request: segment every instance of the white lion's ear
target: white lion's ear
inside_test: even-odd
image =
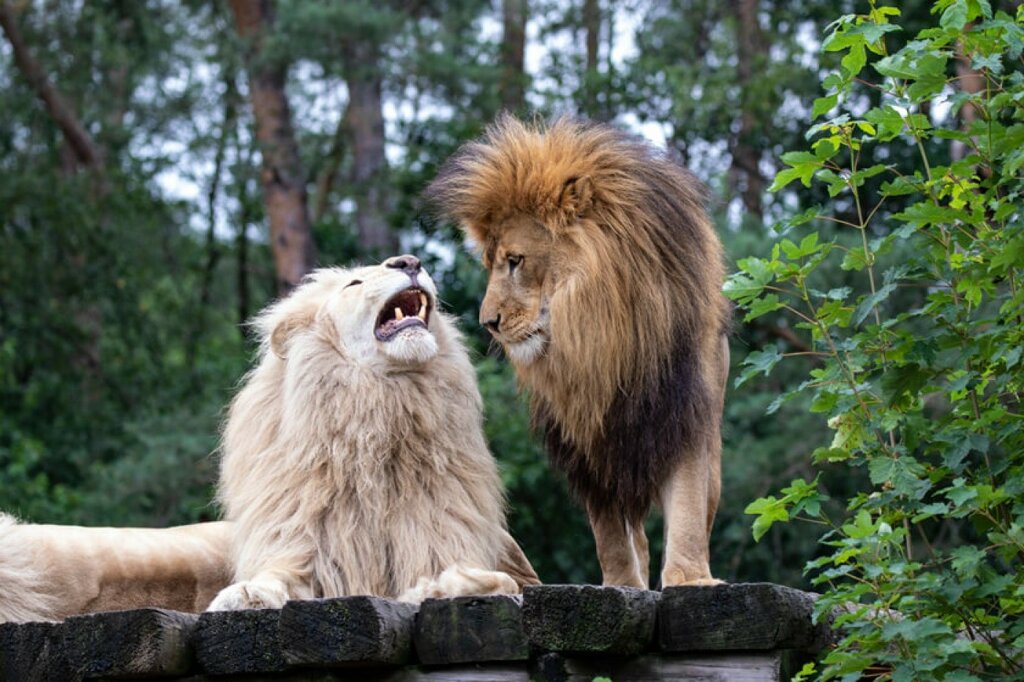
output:
[[[559,206],[561,211],[566,218],[571,220],[585,217],[592,207],[594,198],[593,181],[587,176],[574,176],[566,180],[563,186],[559,200]]]
[[[270,347],[273,353],[282,359],[286,357],[288,342],[296,332],[310,327],[314,321],[316,310],[311,308],[293,311],[277,322],[270,335]]]

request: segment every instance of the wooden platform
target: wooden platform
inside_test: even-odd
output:
[[[196,615],[153,609],[104,613],[70,618],[63,623],[0,624],[0,681],[111,679],[270,680],[491,680],[586,681],[605,676],[617,682],[664,679],[749,682],[786,680],[801,663],[830,643],[830,628],[812,623],[813,595],[773,584],[737,584],[706,587],[667,588],[664,592],[572,585],[530,586],[522,597],[469,597],[426,601],[418,608],[373,596],[290,602],[281,610],[224,612]]]

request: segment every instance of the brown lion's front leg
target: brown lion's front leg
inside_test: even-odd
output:
[[[689,584],[712,584],[718,582],[712,579],[709,564],[709,536],[718,496],[718,479],[713,474],[708,460],[710,452],[687,452],[681,463],[677,466],[664,489],[662,503],[665,519],[665,559],[661,577],[661,587]]]
[[[623,516],[614,510],[595,510],[588,506],[588,515],[596,543],[598,559],[602,570],[603,584],[607,586],[624,586],[648,588],[648,562],[647,541],[642,524],[627,524]]]
[[[665,558],[661,578],[662,587],[686,584],[715,584],[721,582],[712,578],[709,565],[709,545],[713,523],[720,497],[721,481],[720,467],[721,457],[721,419],[728,376],[729,354],[728,340],[724,336],[717,340],[717,347],[708,376],[710,384],[715,387],[714,410],[709,417],[708,429],[692,451],[683,453],[680,463],[670,477],[662,492],[662,506],[665,518]]]

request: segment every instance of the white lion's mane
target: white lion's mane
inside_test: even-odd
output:
[[[231,405],[223,439],[219,498],[228,519],[236,522],[235,581],[247,580],[264,565],[266,556],[280,556],[282,564],[273,567],[282,574],[303,576],[294,598],[371,594],[396,597],[424,576],[436,576],[453,564],[495,568],[505,535],[503,494],[497,469],[482,434],[482,405],[472,367],[455,326],[447,316],[435,311],[430,326],[438,344],[437,356],[421,365],[368,368],[347,358],[337,321],[309,312],[321,308],[345,271],[325,270],[261,316],[257,324],[262,340],[258,363]],[[284,353],[275,352],[271,338],[277,329],[291,329],[293,319],[306,320],[311,327],[290,337]]]

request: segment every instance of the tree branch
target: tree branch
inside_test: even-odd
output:
[[[55,87],[49,81],[40,65],[30,52],[23,39],[11,4],[5,0],[0,0],[0,24],[12,47],[16,64],[60,129],[69,146],[73,151],[78,162],[90,170],[103,171],[103,155],[101,149],[92,138]]]

